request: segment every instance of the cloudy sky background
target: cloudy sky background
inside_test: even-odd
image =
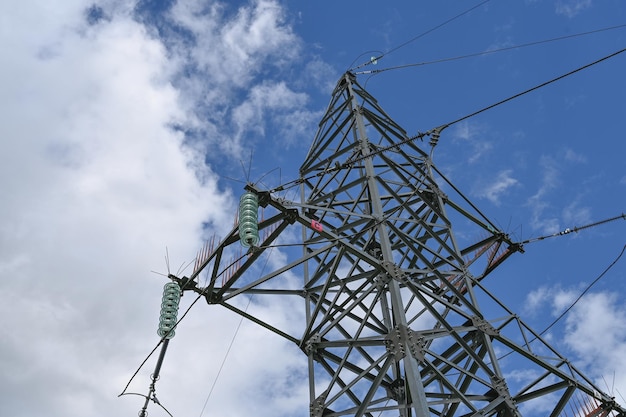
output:
[[[0,338],[0,416],[132,416],[142,407],[141,397],[116,397],[155,343],[163,277],[150,271],[167,273],[166,251],[172,273],[192,260],[205,239],[230,231],[243,181],[261,179],[270,187],[295,178],[336,80],[352,64],[393,49],[470,7],[467,3],[399,1],[388,7],[377,2],[203,1],[67,1],[54,5],[43,0],[0,3],[0,46],[5,53],[0,66],[0,186],[4,195],[0,209],[0,310],[5,327]],[[626,213],[625,117],[626,113],[626,53],[451,128],[443,134],[434,159],[438,166],[516,241],[535,237]],[[304,416],[308,414],[305,358],[296,348],[246,322],[223,310],[198,303],[173,338],[156,394],[174,416]],[[440,125],[626,47],[626,29],[620,29],[499,53],[358,77],[391,116],[412,134]],[[427,62],[626,24],[626,6],[619,0],[530,0],[516,4],[493,1],[382,58],[376,68]],[[547,326],[618,256],[624,245],[625,221],[529,245],[488,278],[492,290],[540,331]],[[623,403],[626,395],[626,261],[622,260],[550,331],[549,340]],[[130,391],[146,393],[155,358],[134,379]],[[285,316],[290,313],[266,306],[266,314]],[[151,416],[166,415],[151,403]]]

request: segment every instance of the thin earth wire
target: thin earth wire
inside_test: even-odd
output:
[[[232,181],[244,184],[248,184],[247,183],[246,181],[236,179],[228,176],[222,175],[220,175],[221,178]]]
[[[614,369],[613,374],[612,385],[610,391],[612,393],[614,392],[615,386],[615,380],[616,374]]]
[[[587,286],[570,306],[566,309],[551,323],[541,332],[538,334],[543,335],[559,321],[571,310],[590,289],[618,262],[623,255],[626,250],[626,245],[625,243],[619,254],[608,267],[605,268],[600,275],[596,278]]]
[[[460,118],[446,124],[437,129],[442,130],[445,128],[474,116],[519,97],[555,82],[613,57],[626,51],[625,48],[604,57],[589,64],[585,65],[567,73],[512,96]],[[550,328],[568,312],[593,285],[599,281],[619,260],[626,249],[625,244],[621,252],[618,256],[605,270],[598,278],[596,278],[568,309],[540,334],[544,334]],[[138,368],[132,376],[119,396],[125,395],[128,388],[141,369],[159,347],[165,341],[165,335],[142,362]],[[433,133],[421,133],[413,137],[404,140],[396,144],[378,150],[369,154],[368,157],[380,153],[396,148],[404,144]],[[174,328],[185,318],[191,309],[204,294],[200,293],[183,314],[177,321]],[[321,175],[321,173],[302,179],[289,182],[279,188],[284,189],[284,187],[291,183],[299,184],[305,180]],[[350,166],[351,165],[365,158],[365,156],[349,162]],[[228,266],[231,266],[247,255],[243,255]],[[217,275],[219,278],[228,268],[227,266],[224,270]],[[603,221],[593,225],[604,223]],[[594,226],[589,225],[583,228]],[[278,191],[278,188],[273,190]],[[330,172],[330,170],[324,172]]]
[[[126,395],[127,390],[134,379],[143,367],[164,341],[167,335],[166,335],[160,339],[156,346],[152,349],[141,363],[135,372],[134,372],[123,390],[118,396]],[[175,329],[189,313],[191,309],[200,299],[200,298],[206,294],[208,287],[202,290],[185,311],[172,328]],[[228,265],[224,267],[222,271],[215,276],[218,278],[225,273],[228,269],[247,256],[247,254],[243,254]],[[262,246],[258,249],[271,249],[280,247],[299,246],[305,245],[302,243],[300,244],[282,244]],[[328,243],[339,239],[329,239]]]
[[[246,182],[249,182],[249,175],[244,165],[243,160],[240,160],[240,164],[245,177],[246,177]]]
[[[243,322],[244,317],[242,316],[239,321],[232,338],[230,342],[224,357],[221,363],[215,378],[210,388],[209,392],[205,401],[202,408],[199,416],[202,417],[209,400],[210,399],[218,380],[225,365],[227,359],[232,348],[239,331]],[[252,299],[252,297],[250,297],[246,306],[243,312],[247,312]]]
[[[625,243],[619,254],[584,290],[569,307],[564,310],[558,317],[543,330],[537,334],[540,336],[544,335],[546,333],[564,317],[597,282],[605,276],[617,263],[621,258],[626,251],[626,245]],[[525,344],[530,350],[530,344],[538,339],[538,336],[535,336]],[[514,351],[509,351],[509,352],[499,357],[498,359],[502,359],[514,353]]]
[[[370,50],[364,52],[360,54],[353,60],[349,66],[349,68],[354,69],[359,68],[365,65],[369,65],[369,61],[356,67],[353,67],[354,63],[358,61],[362,56],[374,53],[381,54],[379,55],[384,55],[385,53],[384,51],[376,50]]]
[[[189,312],[195,303],[200,299],[203,294],[200,294],[191,304],[183,314],[177,321],[170,331],[160,339],[156,346],[152,350],[141,363],[137,369],[133,374],[126,385],[123,390],[118,396],[126,395],[126,392],[133,380],[137,375],[146,363],[150,358],[163,343],[171,331],[176,328],[178,324],[182,321]]]
[[[248,170],[247,179],[248,183],[250,180],[251,172],[251,168],[253,157],[253,151],[251,148],[249,161],[248,166]]]
[[[385,68],[354,72],[358,75],[363,74],[369,74],[373,75],[388,71],[413,67],[422,66],[453,61],[458,60],[481,56],[517,49],[564,40],[572,38],[585,36],[617,29],[625,28],[626,24],[614,26],[584,32],[547,39],[511,46],[494,49],[452,57],[445,58],[429,61],[401,65]]]
[[[427,136],[431,136],[434,144],[437,142],[439,135],[444,129],[487,111],[558,81],[575,74],[623,53],[626,52],[626,47],[601,58],[588,64],[584,65],[566,73],[528,89],[473,112],[464,116],[423,133],[419,132],[416,136],[409,137],[387,147],[383,147],[371,152],[367,155],[356,158],[344,163],[326,169],[310,176],[291,180],[269,191],[274,192],[282,191],[288,188],[294,187],[316,177],[345,168],[350,167],[356,163],[367,158],[399,147],[418,139],[422,139]]]
[[[232,348],[243,322],[244,317],[241,316],[232,338],[230,342],[224,357],[221,363],[215,378],[211,386],[206,399],[200,413],[199,417],[202,417],[216,385]],[[271,247],[270,252],[266,258],[265,263],[259,274],[262,275],[269,261],[273,247]],[[251,303],[253,296],[250,296],[243,313],[246,313]]]
[[[543,335],[569,312],[574,306],[620,259],[626,250],[625,244],[619,255],[581,294],[564,312],[539,334]],[[132,394],[126,392],[131,383],[146,363],[161,345],[165,341],[166,334],[157,344],[141,363],[137,369],[133,374],[123,390],[118,396],[128,395]],[[228,348],[215,380],[210,390],[200,415],[201,417],[203,413],[216,384],[222,369],[228,356],[243,320],[242,317]],[[622,218],[626,219],[626,214],[621,215],[610,218],[572,229],[571,231],[580,231]],[[194,300],[177,321],[173,328],[177,327],[187,315],[200,298],[205,295],[206,287]],[[299,243],[295,244],[281,244],[262,246],[258,248],[262,249],[270,249],[282,247],[292,247],[305,245],[305,243]],[[524,241],[521,243],[530,243],[542,240],[549,237],[563,236],[568,233],[560,233],[541,237]],[[225,267],[216,277],[219,277],[232,266],[248,254],[244,254]],[[341,239],[325,239],[315,243],[330,243]],[[500,357],[500,360],[513,353],[512,351]],[[375,227],[382,221],[377,221],[370,227]],[[246,312],[252,299],[249,299],[245,310]],[[531,343],[537,339],[536,336],[527,343]],[[267,258],[263,269],[266,267],[269,257]]]
[[[268,171],[262,175],[261,175],[259,179],[254,182],[253,184],[263,184],[265,185],[262,181],[265,177],[271,174],[275,171],[278,171],[279,175],[279,182],[280,184],[281,168],[279,165],[278,167],[274,168],[273,169]]]
[[[374,57],[360,65],[349,70],[350,71],[370,65],[388,55],[419,39],[441,28],[455,20],[469,13],[475,9],[489,2],[491,0],[485,0],[477,4],[449,19],[414,37],[391,49],[381,54],[380,56]]]
[[[514,95],[467,115],[446,124],[443,128],[453,125],[491,109],[505,103],[515,99],[553,83],[560,80],[577,73],[618,55],[626,51],[626,48],[619,50],[590,63],[582,66],[576,69],[552,79]]]
[[[121,393],[117,396],[127,395],[126,392],[132,382],[137,375],[150,358],[162,344],[166,338],[167,334],[161,338],[157,344],[148,354],[131,377]],[[207,287],[203,290],[202,290],[171,329],[175,329],[187,315],[200,298],[206,294]],[[259,249],[270,249],[284,247],[304,246],[307,243],[298,243],[296,244],[279,244],[263,246],[260,246]],[[228,265],[224,267],[222,271],[215,276],[218,278],[225,273],[228,269],[247,256],[247,254],[243,254]],[[338,241],[341,239],[338,238],[334,239],[327,239],[321,240],[315,243],[330,243],[334,241]],[[269,260],[269,256],[263,268],[264,269]],[[380,222],[376,222],[372,227],[374,227]],[[248,305],[249,307],[250,300],[249,299]],[[235,334],[236,337],[237,332]]]
[[[149,359],[156,351],[161,345],[169,334],[169,332],[161,338],[157,344],[141,363],[137,369],[133,374],[121,393],[117,396],[121,396],[125,394],[128,388],[134,379]],[[200,300],[200,298],[206,294],[205,292],[208,287],[201,291],[198,295],[172,327],[172,330],[176,328],[188,314],[193,306]],[[217,278],[224,274],[228,269],[244,258],[248,254],[243,254],[228,265],[215,277]]]

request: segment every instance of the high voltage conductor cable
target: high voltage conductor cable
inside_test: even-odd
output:
[[[625,28],[626,24],[619,25],[568,35],[521,44],[484,51],[457,56],[422,62],[401,65],[385,68],[371,70],[367,70],[355,72],[356,75],[367,74],[377,74],[388,71],[393,70],[421,66],[458,60],[487,55],[510,50],[523,48],[548,43],[564,40],[572,38],[585,36],[602,32],[618,29]]]
[[[567,235],[571,233],[578,232],[585,229],[597,226],[610,222],[621,219],[626,220],[626,214],[622,213],[620,215],[602,220],[592,223],[581,226],[577,226],[572,228],[567,228],[559,232],[551,234],[525,240],[519,243],[522,245],[539,241],[554,237]]]
[[[355,70],[369,65],[374,64],[379,60],[386,56],[419,39],[435,31],[457,19],[469,13],[475,9],[489,2],[491,0],[484,0],[476,5],[462,12],[451,18],[418,35],[387,51],[382,53],[381,55],[372,57],[370,60],[350,69],[349,71]]]
[[[270,192],[278,192],[298,185],[306,181],[325,174],[349,167],[369,157],[377,155],[390,150],[396,149],[403,145],[421,138],[432,135],[438,137],[440,131],[447,126],[442,127],[436,128],[424,133],[419,133],[413,137],[409,137],[391,145],[372,151],[367,155],[361,156],[350,160],[342,164],[338,164],[310,176],[289,181],[270,190]]]
[[[427,136],[431,137],[431,145],[436,146],[440,133],[446,128],[513,100],[534,91],[591,67],[625,52],[626,52],[626,47],[585,65],[535,86],[464,116],[423,133],[419,132],[416,136],[409,137],[391,145],[372,151],[368,154],[334,166],[309,176],[289,181],[268,191],[277,192],[299,185],[306,181],[325,174],[349,167],[360,161],[387,151],[399,148],[401,146],[414,141],[418,139],[422,139]]]
[[[622,248],[619,254],[608,267],[605,268],[599,276],[592,281],[570,305],[567,309],[566,309],[549,325],[541,332],[538,334],[543,335],[559,321],[571,310],[590,289],[617,263],[626,251],[626,243]]]
[[[593,280],[581,293],[556,319],[540,332],[536,334],[533,338],[529,340],[524,344],[530,348],[530,344],[538,339],[546,333],[555,325],[567,314],[571,311],[571,310],[593,286],[609,272],[619,261],[626,251],[626,244],[625,244],[616,258]],[[509,351],[509,352],[499,357],[498,359],[502,359],[514,353],[513,351]]]
[[[169,339],[162,337],[157,344],[146,357],[141,363],[137,369],[133,374],[126,385],[123,390],[118,396],[118,397],[131,394],[126,392],[134,379],[140,371],[150,358],[162,344],[166,343]],[[204,294],[200,294],[191,304],[179,319],[175,323],[174,327],[177,327],[180,322],[185,318],[191,309]]]
[[[162,337],[156,345],[148,354],[135,371],[118,397],[125,395],[137,395],[144,396],[141,394],[127,393],[129,386],[147,362],[163,343],[165,343],[169,340],[166,336],[170,334],[168,333]],[[208,286],[199,292],[197,296],[177,321],[171,326],[172,330],[176,328],[185,318],[196,303],[204,296],[205,296],[209,286]],[[228,265],[224,267],[222,271],[216,275],[216,279],[220,277],[234,265],[249,254],[245,253],[234,260]],[[301,246],[305,245],[302,243],[297,244],[280,244],[257,247],[260,249],[270,249],[280,247]],[[181,287],[181,290],[187,289],[188,281],[185,286]],[[329,243],[335,240],[340,240],[338,239],[327,239]]]
[[[156,345],[141,363],[137,369],[133,374],[127,383],[123,390],[118,396],[119,397],[130,393],[125,393],[134,379],[140,371],[150,358],[162,344],[169,340],[167,337],[169,332],[162,337]],[[208,285],[204,290],[202,290],[181,316],[171,327],[174,330],[188,314],[192,308],[202,297],[206,295],[206,292],[209,287]],[[247,256],[247,254],[243,254],[228,265],[215,277],[218,278],[225,273],[228,269],[234,265],[242,259]],[[180,289],[184,291],[185,286]]]
[[[622,53],[626,52],[626,48],[624,48],[583,66],[545,82],[521,92],[500,101],[467,115],[446,124],[442,126],[442,129],[458,123],[491,109],[520,97],[534,91],[579,72],[616,56]]]

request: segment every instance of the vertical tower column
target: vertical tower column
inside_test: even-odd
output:
[[[387,263],[394,263],[387,227],[385,223],[384,214],[378,188],[373,162],[370,156],[371,151],[363,116],[351,83],[348,74],[344,74],[351,99],[351,109],[355,118],[357,139],[360,143],[361,153],[365,158],[363,161],[367,177],[367,184],[373,217],[377,223],[377,230],[379,236],[383,261]],[[409,353],[402,360],[406,377],[406,384],[411,397],[411,406],[415,411],[417,417],[425,417],[429,416],[427,401],[421,379],[417,360]],[[408,327],[399,284],[395,279],[391,279],[388,284],[390,302],[394,322],[390,322],[389,318],[385,318],[385,323],[390,332],[394,331],[394,327],[398,326],[403,329]],[[411,349],[404,340],[405,352],[411,352]],[[405,410],[400,410],[402,416],[409,415],[402,412]]]

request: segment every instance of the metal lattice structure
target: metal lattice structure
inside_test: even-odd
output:
[[[256,194],[265,216],[257,223],[260,240],[239,259],[236,253],[242,253],[238,225],[219,244],[211,243],[199,255],[191,277],[170,277],[186,290],[202,294],[208,303],[224,306],[296,344],[308,358],[310,416],[577,416],[623,416],[626,412],[484,287],[483,279],[512,254],[522,250],[480,212],[434,165],[431,153],[421,148],[435,147],[441,129],[417,136],[430,139],[430,144],[415,141],[383,111],[374,98],[363,89],[350,72],[340,78],[306,159],[300,169],[301,201],[292,201],[280,196],[281,189],[265,190],[249,184],[246,191]],[[291,324],[273,323],[271,317],[257,317],[237,307],[237,297],[268,297],[302,309]],[[281,252],[288,260],[269,271],[254,266],[277,244],[298,244],[298,250],[286,248]]]

